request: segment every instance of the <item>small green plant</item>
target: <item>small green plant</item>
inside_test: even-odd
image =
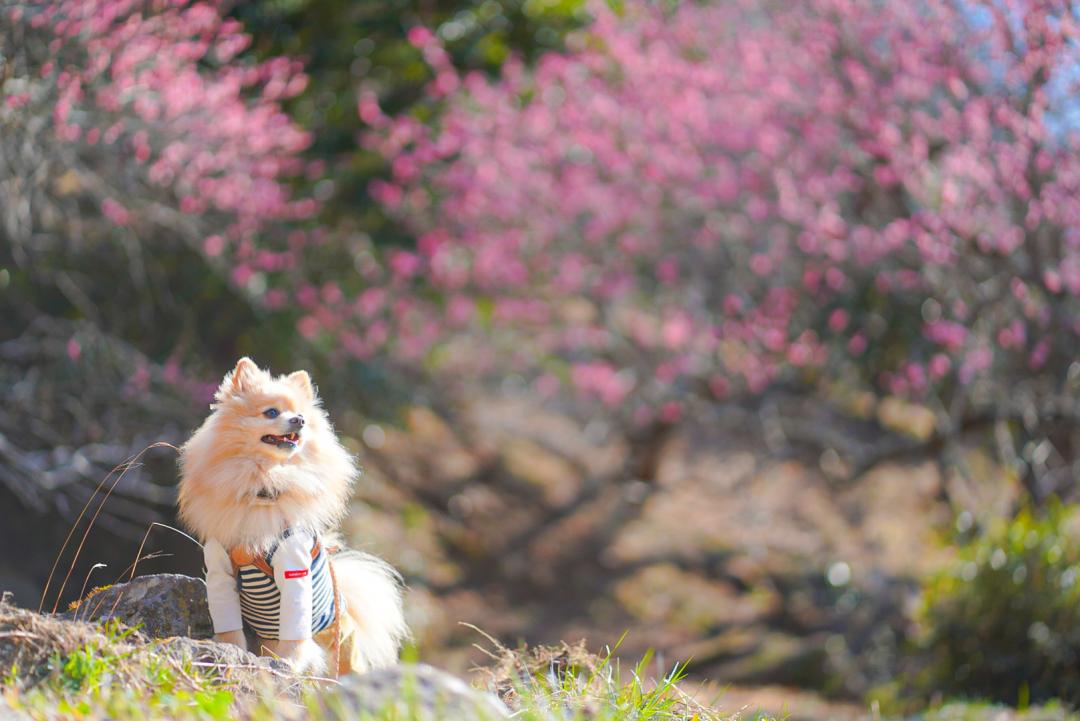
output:
[[[124,642],[135,630],[126,628],[111,620],[102,628],[105,638],[103,642],[89,642],[62,656],[57,653],[49,663],[58,673],[54,682],[63,689],[70,692],[93,691],[108,685],[117,679],[131,654],[130,650],[122,651],[117,649],[130,649]]]
[[[626,721],[722,721],[732,717],[702,704],[710,699],[694,699],[678,686],[685,678],[685,665],[678,664],[659,673],[652,653],[648,652],[631,669],[622,669],[613,649],[600,656],[589,654],[581,644],[575,646],[564,644],[560,647],[538,647],[512,651],[496,644],[495,665],[488,669],[488,685],[513,709],[513,718],[518,721]],[[740,721],[765,720],[766,716],[741,714]]]
[[[912,685],[923,695],[961,696],[987,699],[1022,707],[1030,703],[1056,698],[1074,705],[1080,702],[1080,517],[1076,508],[1053,502],[1036,511],[1024,510],[1011,520],[997,522],[975,539],[961,546],[953,565],[925,581],[916,617],[921,627],[917,645],[926,662],[912,680]]]
[[[87,688],[95,689],[109,682],[113,674],[113,670],[120,659],[114,655],[104,653],[95,645],[88,645],[75,650],[66,657],[59,660],[60,672],[58,683],[68,691],[80,691]]]

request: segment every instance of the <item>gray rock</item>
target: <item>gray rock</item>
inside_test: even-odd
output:
[[[160,641],[153,647],[161,654],[183,661],[189,661],[203,667],[215,667],[222,669],[233,667],[240,668],[261,669],[282,674],[291,674],[292,670],[288,663],[279,659],[268,657],[261,657],[232,644],[218,643],[208,640],[200,640],[177,636]]]
[[[189,663],[203,671],[209,673],[246,692],[283,694],[296,700],[300,698],[302,686],[298,684],[290,666],[284,661],[274,658],[258,656],[234,645],[181,637],[174,637],[155,642],[152,648],[154,653],[180,662],[185,665]]]
[[[127,583],[116,584],[96,591],[82,601],[76,609],[61,615],[62,618],[94,622],[115,618],[127,626],[139,626],[141,633],[150,638],[166,638],[176,636],[186,636],[194,638],[210,638],[214,634],[208,606],[204,580],[176,574],[157,574],[138,577]]]
[[[391,709],[397,709],[384,717],[405,718],[417,721],[493,721],[509,718],[509,710],[494,695],[476,690],[457,677],[426,665],[419,664],[397,666],[342,678],[340,686],[321,695],[319,702],[328,720],[343,721],[386,713]]]

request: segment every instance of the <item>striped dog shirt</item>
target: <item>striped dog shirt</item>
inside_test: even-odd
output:
[[[208,542],[204,548],[207,565],[208,598],[216,634],[244,627],[261,638],[293,640],[308,638],[330,626],[342,605],[336,597],[327,553],[311,533],[286,531],[279,542],[264,556],[254,557],[236,549],[230,554],[216,542]],[[224,577],[227,568],[230,577]]]
[[[253,564],[239,566],[237,575],[242,617],[245,623],[259,637],[265,639],[277,639],[280,624],[281,592],[274,577]],[[334,619],[335,604],[326,551],[319,546],[317,554],[311,561],[310,574],[312,593],[311,631],[313,635],[328,627]],[[266,555],[266,564],[272,568],[272,562],[277,546]],[[303,568],[284,572],[285,578],[291,580],[290,573],[302,574]]]

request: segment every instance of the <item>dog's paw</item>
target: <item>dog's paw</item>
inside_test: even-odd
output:
[[[247,651],[247,641],[243,630],[229,631],[231,632],[218,633],[213,636],[215,642],[222,643],[233,644]]]
[[[296,673],[317,676],[325,674],[326,670],[326,654],[313,639],[305,639],[303,640],[262,640],[261,655],[273,655],[287,662]]]

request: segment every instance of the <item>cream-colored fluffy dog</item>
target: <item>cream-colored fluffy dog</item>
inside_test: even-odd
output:
[[[339,443],[305,370],[274,378],[244,357],[224,379],[216,395],[211,414],[181,450],[180,516],[204,544],[209,602],[217,640],[231,643],[266,654],[274,654],[291,662],[298,671],[315,674],[361,671],[393,664],[407,631],[403,617],[399,576],[386,563],[368,554],[338,550],[331,532],[345,512],[356,469],[352,458]]]

